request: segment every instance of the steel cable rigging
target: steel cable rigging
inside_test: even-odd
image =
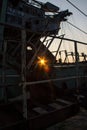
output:
[[[85,34],[87,34],[87,32],[86,32],[83,30],[79,28],[70,22],[68,21],[66,22],[72,26]]]
[[[75,8],[82,14],[86,17],[87,17],[87,14],[86,14],[76,6],[71,2],[69,0],[65,0],[69,3]]]
[[[71,2],[69,0],[65,0],[75,8],[86,17],[87,17],[87,15],[81,10]],[[66,22],[72,26],[85,34],[87,34],[87,32],[86,32],[73,24],[70,22],[68,21]]]

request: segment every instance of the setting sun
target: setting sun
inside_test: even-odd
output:
[[[43,57],[38,57],[38,64],[41,66],[45,66],[47,62],[47,60]]]

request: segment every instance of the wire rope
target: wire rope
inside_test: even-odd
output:
[[[65,0],[69,3],[75,8],[82,14],[86,17],[87,17],[87,14],[86,14],[76,6],[71,2],[69,0]]]

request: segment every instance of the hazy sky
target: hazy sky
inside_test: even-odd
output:
[[[68,21],[72,23],[73,24],[87,33],[87,17],[82,14],[65,0],[38,0],[45,3],[46,1],[47,3],[47,1],[52,3],[60,8],[60,12],[62,10],[70,9],[68,10],[73,13],[73,15],[69,17],[68,16]],[[87,34],[85,34],[76,29],[70,25],[66,22],[63,22],[61,25],[61,29],[59,33],[60,36],[62,33],[65,33],[65,37],[73,39],[80,41],[82,41],[86,43],[87,43]],[[71,2],[81,10],[87,15],[87,0],[68,0]],[[87,55],[87,46],[83,46],[81,44],[78,48],[80,52],[85,52]],[[63,45],[63,47],[65,46],[66,48],[66,45],[68,50],[69,49],[73,48],[67,45],[69,44],[65,45]]]

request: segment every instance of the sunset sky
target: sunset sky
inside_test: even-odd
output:
[[[67,0],[40,0],[38,1],[44,2],[44,3],[48,1],[48,2],[52,3],[60,8],[60,11],[64,10],[69,9],[69,11],[73,13],[73,15],[69,17],[68,16],[68,21],[70,22],[79,28],[86,32],[86,34],[73,27],[69,24],[66,22],[62,22],[61,25],[61,30],[59,31],[59,35],[64,34],[65,34],[65,37],[68,38],[73,39],[79,41],[81,41],[87,43],[87,0],[68,0],[71,2],[82,11],[86,14],[86,16],[81,13],[76,9],[69,3],[68,2]],[[62,45],[62,49],[66,49],[69,53],[69,51],[73,51],[74,47],[73,48],[73,43],[68,42],[67,44],[65,41],[64,41]],[[78,50],[80,53],[83,52],[87,54],[87,46],[82,45],[78,45]],[[51,48],[51,49],[55,49],[57,45],[57,41],[56,40],[54,44]]]

